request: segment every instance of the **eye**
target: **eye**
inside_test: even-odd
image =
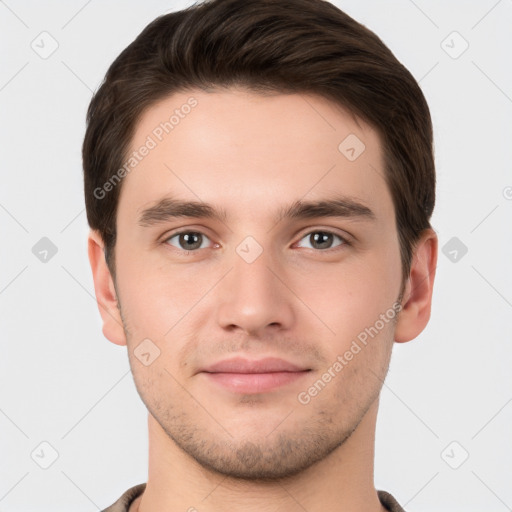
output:
[[[341,245],[351,245],[346,239],[339,235],[329,231],[318,230],[316,231],[312,231],[305,236],[300,240],[309,240],[310,244],[311,244],[309,248],[323,250],[333,248],[333,238],[338,238],[342,242],[334,246],[335,248]]]
[[[182,231],[171,236],[167,238],[164,242],[169,244],[180,249],[187,251],[194,251],[197,249],[207,248],[208,244],[204,245],[205,240],[210,240],[207,236],[199,232],[191,231]],[[176,239],[175,243],[170,242],[174,239]]]

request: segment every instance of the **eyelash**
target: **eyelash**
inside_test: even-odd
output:
[[[315,233],[322,233],[338,237],[342,243],[334,247],[326,249],[316,249],[312,248],[310,249],[318,253],[329,253],[336,252],[337,250],[341,250],[346,246],[351,246],[352,244],[348,239],[332,231],[321,229],[316,229],[306,233],[298,240],[300,241],[309,236]],[[171,247],[183,255],[187,255],[199,252],[200,249],[189,250],[178,248],[169,244],[168,245],[169,240],[182,234],[191,234],[189,233],[199,234],[209,239],[209,237],[203,233],[199,231],[189,229],[180,231],[179,231],[168,236],[163,240],[163,243]]]

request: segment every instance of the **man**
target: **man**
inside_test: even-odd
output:
[[[429,321],[437,254],[437,238],[429,222],[434,207],[435,176],[429,108],[415,80],[373,33],[324,0],[214,0],[157,18],[115,60],[91,103],[83,149],[86,207],[91,229],[88,248],[104,335],[115,344],[126,345],[136,387],[148,410],[149,480],[129,489],[107,512],[208,511],[403,511],[391,494],[375,489],[373,481],[375,430],[379,396],[389,365],[393,344],[415,339]]]

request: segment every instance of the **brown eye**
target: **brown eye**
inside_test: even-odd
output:
[[[173,246],[186,251],[192,251],[203,248],[203,244],[205,240],[210,240],[206,236],[201,233],[192,231],[183,231],[185,232],[176,233],[170,237],[166,239],[166,242]],[[170,241],[177,238],[177,244],[170,242]]]
[[[307,240],[310,244],[309,248],[321,250],[329,249],[335,247],[349,243],[342,237],[334,233],[328,231],[318,230],[319,231],[310,232],[300,240]],[[338,238],[342,242],[333,246],[333,238]]]

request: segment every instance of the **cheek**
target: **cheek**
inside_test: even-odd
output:
[[[356,258],[338,265],[331,264],[317,265],[314,270],[295,278],[292,288],[318,319],[322,321],[318,325],[325,327],[328,335],[342,344],[348,342],[366,328],[371,326],[392,307],[397,297],[400,286],[400,268],[395,259],[399,257],[390,253],[388,257],[377,256],[367,253],[364,257]]]
[[[195,271],[185,265],[166,266],[162,264],[162,256],[158,257],[159,251],[136,251],[137,244],[132,241],[119,239],[116,250],[122,257],[117,257],[117,280],[122,309],[125,319],[135,337],[142,339],[146,337],[160,339],[177,323],[211,286],[211,275]]]

